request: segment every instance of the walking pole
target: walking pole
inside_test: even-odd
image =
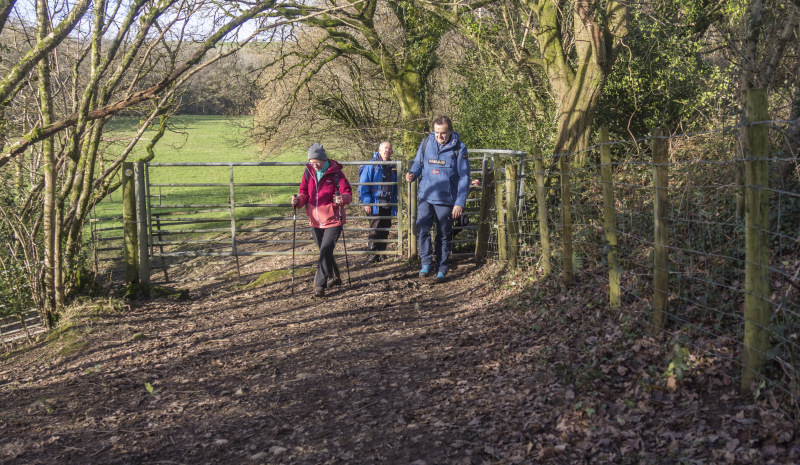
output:
[[[342,205],[340,208],[340,219],[342,231],[342,239],[344,248],[346,264],[346,268],[348,279],[348,287],[351,287],[351,283],[349,269],[349,263],[348,259],[344,229],[343,210],[344,206]],[[338,197],[340,194],[338,188],[335,192],[335,196]]]
[[[296,227],[296,206],[293,202],[293,227],[292,250],[292,257],[291,280],[291,293],[293,296],[294,286],[295,261],[295,249]],[[293,200],[297,198],[297,194],[293,194],[292,197]]]

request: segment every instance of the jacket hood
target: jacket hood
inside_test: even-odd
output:
[[[444,145],[441,147],[444,149],[451,148],[458,145],[460,142],[460,134],[454,131],[451,134],[450,140]]]

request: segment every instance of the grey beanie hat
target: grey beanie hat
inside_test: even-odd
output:
[[[322,161],[326,161],[327,159],[326,153],[321,143],[316,142],[311,145],[308,151],[308,160],[317,159]]]

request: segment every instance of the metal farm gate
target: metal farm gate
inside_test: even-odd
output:
[[[235,260],[237,276],[239,275],[239,257],[252,256],[291,256],[293,241],[297,246],[294,255],[317,255],[316,251],[301,246],[314,243],[304,208],[297,211],[297,225],[293,228],[293,211],[289,198],[298,188],[306,162],[243,162],[239,163],[149,163],[144,168],[147,203],[148,245],[154,271],[161,267],[165,280],[169,280],[169,260],[173,258],[211,256],[230,257]],[[347,223],[344,229],[349,255],[362,255],[375,253],[366,251],[369,219],[380,218],[366,216],[362,207],[373,204],[356,203],[358,197],[357,166],[366,164],[393,165],[402,174],[403,161],[369,162],[338,162],[345,166],[345,174],[353,189],[353,202],[346,209]],[[210,178],[219,178],[219,174],[212,171],[225,170],[226,182],[153,182],[157,169],[169,168],[173,174],[178,170],[206,170]],[[398,204],[388,204],[398,207],[398,215],[389,231],[393,234],[385,242],[396,243],[396,249],[378,253],[385,255],[402,255],[403,196]],[[286,182],[248,182],[255,178],[268,176],[257,173],[284,168]],[[339,255],[345,254],[341,239],[335,253]],[[392,183],[365,183],[369,185],[387,185]],[[402,189],[402,181],[398,175],[398,187]]]
[[[239,258],[250,256],[291,256],[294,230],[296,247],[294,255],[317,255],[316,247],[308,248],[313,243],[304,208],[298,210],[296,228],[293,228],[293,212],[289,199],[298,189],[306,162],[228,162],[146,163],[125,163],[123,178],[123,217],[94,219],[92,230],[96,268],[104,260],[118,262],[124,257],[124,267],[105,266],[111,270],[124,271],[126,282],[138,281],[149,284],[152,275],[165,282],[171,281],[170,268],[184,266],[197,257],[220,257],[224,264],[235,260],[236,276],[240,276]],[[344,229],[348,256],[374,254],[367,250],[370,219],[379,218],[365,215],[364,207],[375,205],[360,203],[358,193],[358,165],[389,165],[398,169],[398,204],[398,215],[392,218],[387,250],[378,254],[397,256],[416,255],[416,183],[406,183],[403,176],[411,162],[400,161],[343,161],[344,172],[353,189],[353,202],[346,207],[347,223]],[[511,161],[519,174],[512,202],[521,210],[524,197],[525,153],[511,150],[470,150],[471,183],[465,211],[471,221],[454,241],[453,256],[470,257],[475,256],[480,235],[478,221],[479,215],[497,210],[494,204],[481,208],[487,186],[487,173],[505,171],[501,166],[494,170],[496,163]],[[121,225],[109,224],[102,228],[99,221],[121,221]],[[340,239],[335,254],[344,255],[343,243]],[[498,234],[496,221],[489,234]],[[258,181],[277,177],[279,182]],[[367,183],[371,185],[385,185],[390,183]]]

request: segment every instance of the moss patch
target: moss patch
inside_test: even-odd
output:
[[[165,286],[154,286],[137,283],[131,283],[120,289],[116,293],[116,297],[126,300],[147,300],[154,297],[167,297],[179,301],[189,300],[189,294],[188,290],[182,289],[178,289]]]
[[[150,298],[150,294],[151,286],[138,283],[130,283],[115,292],[115,297],[126,300],[146,300]]]
[[[57,356],[65,357],[77,353],[88,344],[87,336],[91,331],[77,325],[72,321],[67,321],[48,333],[46,337],[46,342],[56,343],[60,346],[56,352]]]
[[[189,300],[189,291],[185,289],[177,289],[164,286],[153,286],[152,291],[156,296],[162,297],[166,297],[171,298],[177,301],[182,301]]]
[[[260,275],[257,279],[250,283],[243,286],[243,289],[253,289],[291,276],[291,270],[283,269],[269,271]],[[295,277],[312,274],[315,270],[314,268],[299,268],[294,271]]]
[[[57,356],[66,357],[73,354],[78,352],[88,344],[88,341],[84,339],[82,335],[76,334],[71,334],[66,336],[65,335],[65,340],[63,345],[61,347],[57,352]]]

